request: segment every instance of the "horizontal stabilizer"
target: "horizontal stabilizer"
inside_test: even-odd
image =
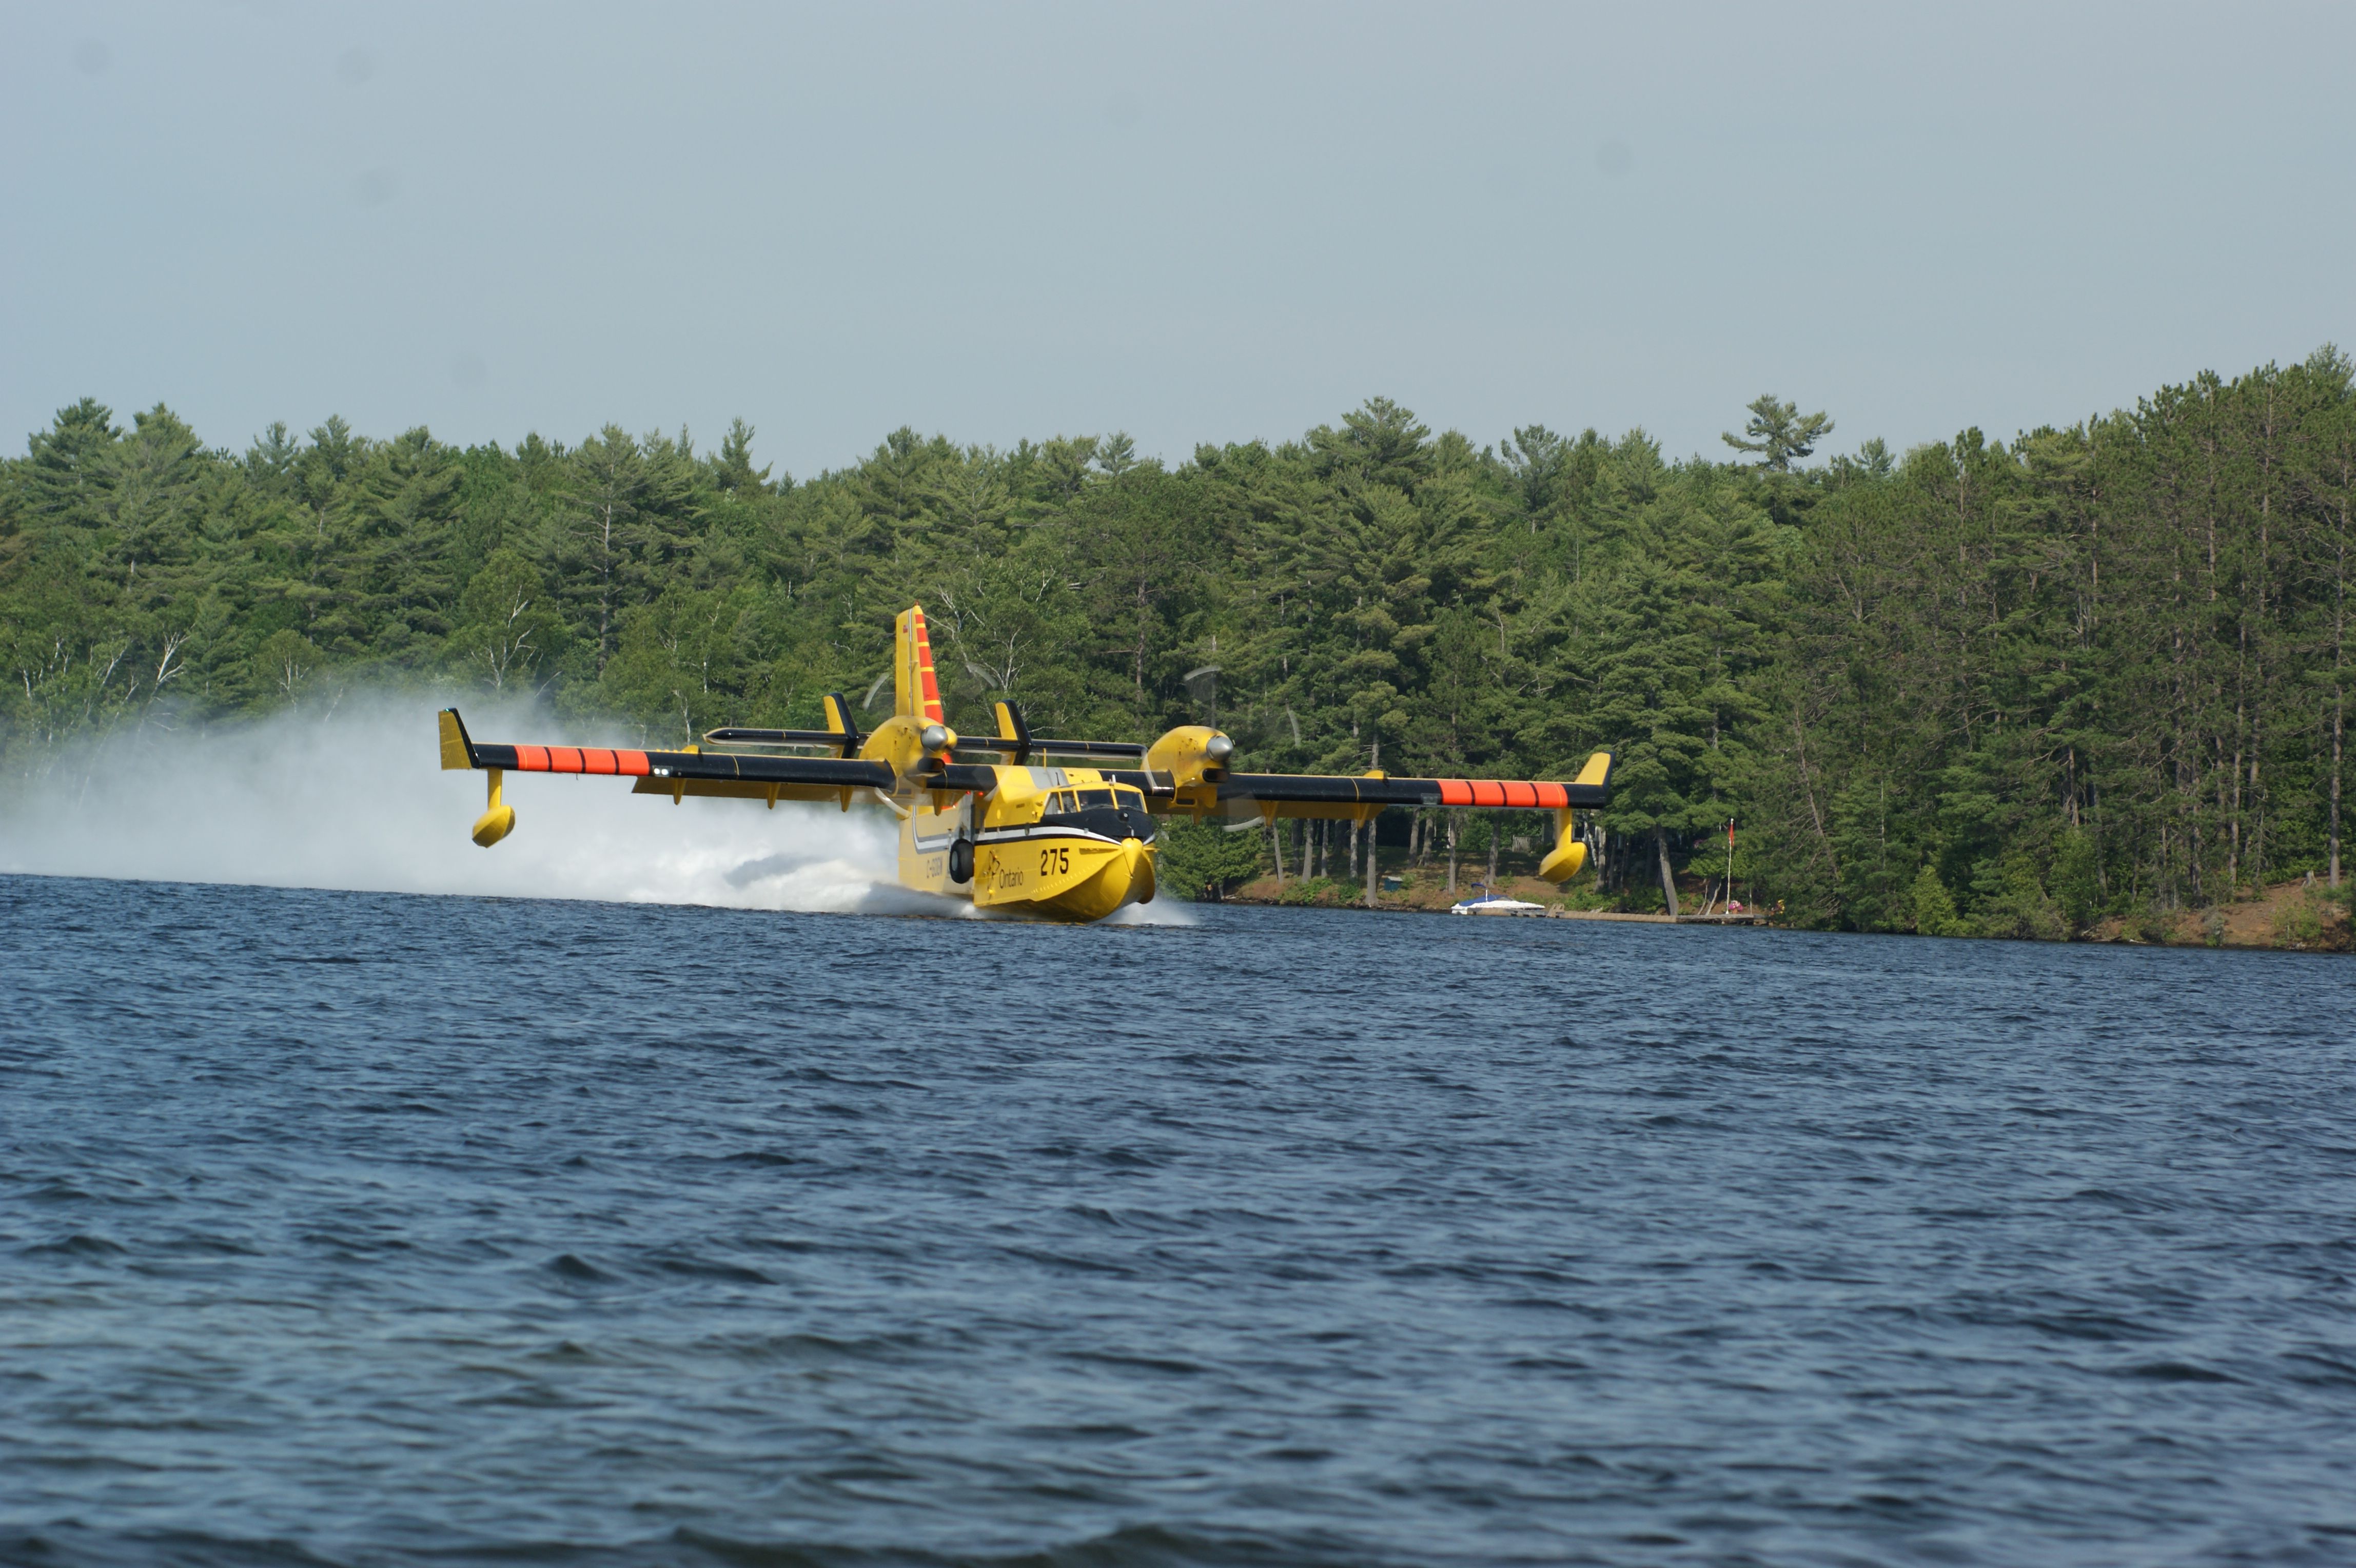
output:
[[[836,802],[845,793],[843,787],[835,785],[765,782],[736,779],[708,779],[659,778],[649,776],[638,779],[632,789],[633,794],[655,796],[738,799],[771,801]]]
[[[957,744],[958,752],[984,751],[1002,755],[1018,755],[1026,746],[1031,756],[1093,757],[1132,760],[1142,759],[1148,747],[1139,743],[1072,741],[1036,738],[971,736],[960,733]]]

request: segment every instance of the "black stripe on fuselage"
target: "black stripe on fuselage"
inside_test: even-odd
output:
[[[979,835],[977,843],[987,845],[1056,840],[1072,840],[1115,844],[1120,842],[1104,834],[1075,827],[1058,825],[1055,826],[1029,826],[1019,828],[986,831]]]

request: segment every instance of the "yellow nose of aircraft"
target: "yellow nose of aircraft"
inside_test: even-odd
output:
[[[1130,904],[1150,902],[1156,891],[1152,847],[1132,837],[1116,847],[1099,843],[1100,847],[1087,853],[1086,872],[1074,877],[1069,885],[1039,901],[1040,912],[1059,918],[1086,921],[1098,920]]]
[[[1151,850],[1138,839],[1124,840],[1123,847],[1127,868],[1128,888],[1123,903],[1145,903],[1151,901],[1155,893],[1155,875]]]

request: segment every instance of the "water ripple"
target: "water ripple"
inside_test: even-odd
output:
[[[0,1563],[962,1565],[2356,1562],[2356,997],[2344,960],[1211,908],[1192,925],[1098,928],[1,877]]]

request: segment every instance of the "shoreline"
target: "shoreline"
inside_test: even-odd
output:
[[[2356,937],[2347,909],[2329,901],[2319,883],[2311,890],[2302,878],[2264,887],[2229,904],[2175,910],[2157,917],[2106,916],[2080,933],[2049,936],[1967,932],[1939,936],[1941,940],[2023,940],[2045,942],[2333,953],[2356,952]],[[1427,876],[1413,877],[1406,888],[1384,891],[1371,908],[1363,902],[1362,884],[1321,877],[1309,884],[1289,875],[1281,885],[1270,875],[1205,901],[1277,908],[1326,908],[1384,914],[1447,914],[1453,903],[1473,896],[1475,888],[1463,882],[1453,895]],[[1808,929],[1765,910],[1733,916],[1568,908],[1556,887],[1530,876],[1500,876],[1496,890],[1508,897],[1546,906],[1530,915],[1472,917],[1482,918],[1565,918],[1625,923]],[[1923,935],[1910,930],[1875,934]]]

